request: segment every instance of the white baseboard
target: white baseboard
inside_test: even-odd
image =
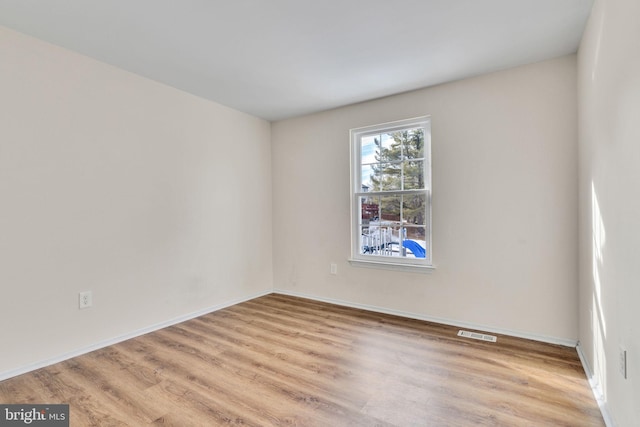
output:
[[[362,309],[375,312],[394,315],[413,319],[426,321],[480,331],[488,332],[532,340],[542,342],[570,347],[576,347],[577,340],[559,338],[510,330],[486,326],[472,323],[408,312],[346,301],[330,298],[321,297],[314,295],[286,290],[278,289],[274,289],[273,293],[299,297],[348,307]]]
[[[607,427],[615,427],[616,425],[612,417],[605,399],[601,385],[594,375],[593,371],[590,366],[579,342],[576,349],[594,396],[597,402],[604,420]]]
[[[89,346],[56,356],[52,358],[40,361],[8,371],[0,372],[0,381],[4,380],[48,366],[115,344],[161,329],[207,314],[247,301],[273,293],[269,290],[243,298],[232,300],[194,312],[184,315],[156,324],[116,337],[98,342]]]

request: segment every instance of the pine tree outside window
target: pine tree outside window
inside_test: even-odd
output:
[[[371,126],[351,130],[351,147],[352,247],[351,262],[359,265],[407,268],[432,268],[431,227],[431,200],[430,117],[418,118]]]

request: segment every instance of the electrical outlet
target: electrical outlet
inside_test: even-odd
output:
[[[619,355],[619,366],[620,372],[624,379],[627,379],[627,354],[626,349],[624,349],[621,345]]]
[[[82,309],[88,308],[92,306],[92,292],[90,291],[79,292],[79,308]]]
[[[330,273],[333,275],[337,275],[337,264],[335,263],[331,263],[330,266]]]

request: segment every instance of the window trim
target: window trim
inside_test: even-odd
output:
[[[350,129],[350,199],[351,220],[350,224],[351,232],[351,256],[348,261],[355,266],[410,271],[429,271],[434,269],[432,243],[432,186],[431,145],[431,116],[422,116],[413,118]],[[410,258],[370,255],[360,254],[360,217],[360,210],[358,205],[362,194],[361,187],[361,146],[360,141],[364,137],[381,133],[388,133],[421,126],[424,130],[424,170],[425,184],[425,190],[417,190],[424,195],[427,203],[426,212],[427,218],[425,222],[426,234],[427,258]],[[397,191],[389,191],[390,194],[404,193],[411,190],[399,190]]]

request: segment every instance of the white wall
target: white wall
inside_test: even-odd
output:
[[[579,334],[581,345],[610,414],[618,426],[640,426],[640,280],[640,118],[640,3],[636,0],[596,0],[579,52],[579,90],[580,212],[580,311]],[[621,345],[628,351],[628,379],[624,380],[619,371],[619,350]]]
[[[179,91],[0,27],[0,322],[1,326],[0,377],[100,342],[201,310],[261,294],[272,290],[270,123]],[[78,291],[93,290],[94,308],[78,310]]]
[[[272,149],[274,225],[274,287],[282,291],[364,305],[459,323],[469,323],[528,336],[569,343],[577,339],[577,149],[576,56],[562,58],[272,124]],[[350,255],[349,206],[349,129],[427,114],[432,116],[433,194],[433,258],[437,269],[430,274],[408,273],[352,267],[347,261]],[[338,262],[338,276],[329,275],[329,263]]]

